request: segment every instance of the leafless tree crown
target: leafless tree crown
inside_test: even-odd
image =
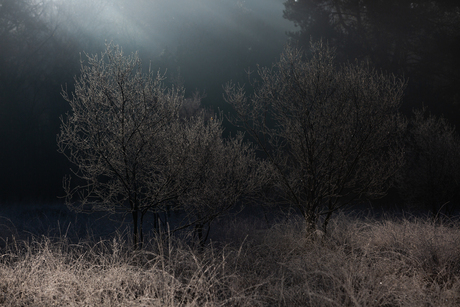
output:
[[[354,63],[338,67],[334,64],[334,52],[321,42],[311,44],[311,54],[308,60],[305,52],[288,46],[281,56],[280,61],[271,68],[258,68],[259,79],[254,81],[255,89],[252,95],[247,95],[243,87],[230,83],[225,86],[226,99],[234,108],[237,114],[235,122],[245,128],[268,158],[276,174],[274,185],[280,198],[286,202],[296,206],[304,216],[310,228],[315,227],[322,216],[324,229],[333,211],[361,196],[377,197],[383,195],[389,186],[392,176],[402,163],[403,151],[398,141],[405,124],[398,114],[405,85],[404,81],[378,73],[365,64]]]
[[[65,90],[61,93],[70,106],[72,111],[62,120],[61,131],[57,139],[59,149],[74,165],[72,183],[70,175],[64,179],[67,205],[77,211],[95,210],[132,213],[135,246],[143,240],[142,229],[145,215],[148,211],[156,213],[169,209],[185,211],[188,223],[197,223],[201,232],[204,223],[208,223],[227,210],[245,195],[251,194],[264,182],[267,172],[260,170],[263,164],[256,159],[253,148],[243,141],[243,136],[227,140],[222,139],[222,118],[200,108],[201,95],[196,95],[190,99],[184,99],[184,89],[178,86],[168,89],[163,86],[163,75],[150,73],[143,75],[140,60],[136,54],[124,56],[120,47],[109,45],[101,57],[88,55],[88,65],[81,65],[81,76],[75,80],[75,91],[71,97]]]
[[[59,150],[74,164],[73,174],[77,179],[76,184],[71,184],[70,177],[65,177],[64,184],[68,205],[77,210],[99,210],[110,211],[125,210],[133,214],[135,230],[135,243],[139,240],[137,236],[138,220],[148,210],[161,210],[163,204],[177,197],[184,188],[184,183],[179,180],[182,167],[186,162],[180,151],[172,153],[168,146],[181,124],[179,120],[179,111],[184,99],[184,90],[180,88],[167,89],[162,85],[163,75],[151,73],[143,74],[140,60],[136,54],[125,56],[120,48],[109,44],[106,50],[101,56],[88,56],[88,65],[81,64],[81,75],[75,82],[75,91],[71,97],[66,91],[62,92],[63,97],[70,105],[71,111],[66,118],[62,118],[61,131],[57,138]]]

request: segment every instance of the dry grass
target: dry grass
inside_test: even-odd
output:
[[[335,218],[327,235],[320,240],[304,235],[302,221],[294,217],[263,230],[263,223],[245,220],[228,224],[223,236],[228,244],[210,245],[200,251],[164,233],[151,239],[142,252],[131,252],[127,234],[118,234],[110,240],[88,240],[72,244],[64,234],[57,238],[42,236],[26,241],[10,240],[0,255],[0,305],[5,306],[387,306],[460,306],[460,223],[437,225],[422,219],[387,219],[378,221],[370,219],[353,219],[343,215]]]

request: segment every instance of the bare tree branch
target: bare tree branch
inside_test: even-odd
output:
[[[398,114],[405,83],[393,77],[379,74],[364,64],[349,64],[338,68],[334,63],[334,52],[321,42],[311,44],[311,58],[307,59],[303,51],[288,46],[273,68],[259,68],[260,84],[249,98],[242,87],[229,84],[225,86],[226,99],[235,109],[237,117],[233,122],[245,128],[266,156],[275,173],[274,187],[282,200],[297,207],[304,217],[310,230],[314,230],[322,216],[325,230],[331,214],[339,208],[361,197],[377,197],[385,194],[396,171],[403,162],[403,150],[400,137],[405,125]]]

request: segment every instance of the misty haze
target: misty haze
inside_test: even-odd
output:
[[[460,139],[456,128],[460,123],[460,6],[458,1],[245,0],[0,0],[0,251],[0,306],[460,306]]]

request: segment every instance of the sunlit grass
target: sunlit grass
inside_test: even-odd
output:
[[[460,306],[460,223],[435,224],[426,219],[358,219],[339,214],[331,223],[329,233],[321,240],[302,233],[303,225],[301,219],[293,217],[269,227],[261,220],[236,219],[222,224],[219,237],[224,241],[209,244],[203,249],[197,248],[187,239],[177,239],[166,231],[151,237],[142,252],[132,252],[129,232],[116,233],[111,239],[103,240],[89,237],[73,243],[62,230],[60,236],[36,236],[26,240],[15,240],[13,235],[1,252],[0,265],[0,305],[7,306],[388,306]]]

